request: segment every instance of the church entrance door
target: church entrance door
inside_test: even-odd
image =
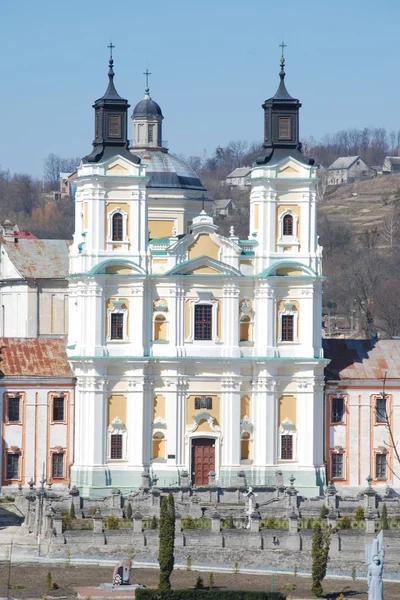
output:
[[[208,476],[209,472],[215,470],[215,440],[208,438],[198,438],[192,440],[192,482],[197,486],[208,485]]]

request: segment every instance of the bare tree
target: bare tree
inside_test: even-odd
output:
[[[399,216],[393,212],[385,219],[381,233],[383,239],[387,244],[390,248],[390,252],[393,252],[394,247],[398,245],[398,235],[400,228],[400,223]]]
[[[61,172],[74,172],[80,162],[80,158],[73,157],[71,158],[64,158],[52,153],[47,156],[44,162],[44,179],[47,185],[50,190],[57,190],[59,187],[59,178]]]

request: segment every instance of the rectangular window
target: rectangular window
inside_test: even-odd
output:
[[[282,341],[293,341],[294,337],[294,316],[292,315],[282,315]]]
[[[289,434],[286,434],[281,436],[281,459],[284,460],[293,460],[293,436]]]
[[[7,479],[18,479],[19,475],[19,454],[8,454],[7,457]]]
[[[19,396],[15,396],[13,397],[9,397],[8,400],[8,422],[14,422],[19,423],[20,421],[20,398]]]
[[[379,479],[386,479],[386,469],[387,461],[386,454],[381,453],[383,454],[376,454],[376,478]]]
[[[343,455],[341,454],[332,454],[332,460],[331,458],[332,466],[332,475],[331,473],[332,478],[343,478]]]
[[[194,340],[212,340],[212,305],[199,304],[195,306]]]
[[[64,421],[64,398],[62,397],[54,397],[53,400],[53,422],[60,421]]]
[[[386,402],[386,398],[378,398],[376,399],[375,408],[375,422],[378,423],[387,423]]]
[[[148,142],[153,142],[154,140],[154,124],[149,124],[148,127]]]
[[[334,398],[333,397],[332,402],[331,423],[341,423],[345,420],[343,418],[344,416],[344,399],[342,398]]]
[[[201,409],[207,409],[211,410],[212,408],[212,398],[203,396],[201,397],[196,397],[195,400],[195,408],[196,410]]]
[[[112,434],[111,437],[111,444],[110,455],[111,459],[122,459],[122,435],[120,434]]]
[[[291,138],[291,117],[279,117],[278,134],[279,139],[282,140],[290,140]]]
[[[114,340],[122,340],[123,338],[123,314],[121,313],[112,313],[111,316],[111,339]]]
[[[108,120],[108,133],[109,137],[116,138],[120,138],[121,136],[121,115],[109,115]]]
[[[55,478],[63,478],[64,470],[64,454],[62,453],[53,453],[52,456],[52,477]]]

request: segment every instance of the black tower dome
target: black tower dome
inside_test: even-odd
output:
[[[163,117],[162,112],[160,106],[156,102],[152,100],[149,94],[149,89],[147,86],[145,89],[145,95],[143,99],[137,103],[134,109],[132,114],[132,118],[139,117],[145,118],[152,116],[159,117]]]
[[[280,77],[280,84],[274,96],[266,100],[262,106],[264,110],[264,136],[263,151],[256,161],[257,164],[267,164],[273,157],[276,162],[289,155],[304,164],[310,165],[314,164],[314,160],[304,156],[301,151],[301,144],[299,140],[299,111],[301,104],[299,100],[291,97],[286,88],[285,83],[285,59],[283,54],[280,63],[281,67],[279,75]]]

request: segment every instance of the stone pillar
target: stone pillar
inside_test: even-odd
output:
[[[144,492],[148,492],[150,488],[150,476],[148,470],[145,469],[141,474],[141,488]]]
[[[45,533],[46,537],[52,535],[53,531],[53,515],[51,511],[46,511],[45,516]]]
[[[74,484],[69,491],[69,493],[71,497],[71,501],[74,506],[76,512],[81,510],[80,494],[78,489]]]
[[[250,532],[253,533],[259,533],[260,527],[259,525],[260,521],[260,516],[258,512],[253,511],[250,516]]]
[[[331,534],[331,541],[329,551],[330,555],[336,555],[340,552],[341,548],[341,540],[340,536],[338,532]]]
[[[153,508],[155,508],[155,512],[160,513],[161,503],[161,491],[159,488],[155,487],[151,489],[151,503]]]
[[[330,481],[325,491],[326,505],[329,510],[335,510],[337,507],[337,491],[335,486],[333,482],[331,481]]]
[[[366,530],[365,531],[366,534],[375,534],[375,514],[371,511],[373,510],[369,510],[365,515]]]
[[[186,491],[189,487],[189,474],[187,470],[185,469],[180,472],[180,488]]]
[[[55,535],[57,536],[61,536],[62,534],[62,516],[60,513],[56,513],[53,517],[53,530]]]
[[[176,431],[176,464],[178,468],[182,469],[181,474],[181,487],[183,487],[182,479],[183,471],[187,471],[185,464],[185,440],[186,426],[185,422],[186,408],[186,399],[188,387],[187,377],[179,376],[177,380],[176,389],[176,406],[177,410]],[[184,318],[182,314],[182,325],[184,322]],[[186,486],[188,487],[189,476]]]
[[[182,518],[180,514],[176,512],[175,517],[175,542],[176,546],[184,546],[184,537],[182,531]]]
[[[121,491],[118,489],[113,489],[111,495],[111,504],[112,508],[117,509],[121,509],[122,507],[122,498]]]
[[[221,519],[220,514],[216,511],[214,511],[211,518],[211,531],[214,533],[220,533],[221,527]]]
[[[376,512],[376,504],[377,496],[376,491],[372,488],[371,483],[373,481],[371,476],[367,476],[367,484],[368,484],[363,493],[364,499],[364,508],[366,513],[370,511]]]
[[[337,523],[337,511],[333,510],[330,510],[327,516],[327,519],[328,527],[333,528],[335,528]]]
[[[93,534],[97,535],[103,533],[103,519],[101,514],[99,510],[97,510],[95,514],[93,516]]]
[[[288,511],[293,512],[297,512],[297,499],[298,491],[294,486],[295,477],[292,474],[289,480],[290,481],[290,485],[286,490],[286,507]]]
[[[136,534],[142,534],[143,530],[142,515],[138,512],[136,512],[133,517],[133,533]]]
[[[298,517],[297,512],[293,511],[292,511],[288,513],[289,530],[289,534],[297,534],[298,532]]]
[[[286,541],[286,546],[288,550],[295,551],[301,551],[301,539],[300,535],[298,531],[298,519],[297,510],[293,509],[288,512],[288,516],[289,528],[288,535]]]

